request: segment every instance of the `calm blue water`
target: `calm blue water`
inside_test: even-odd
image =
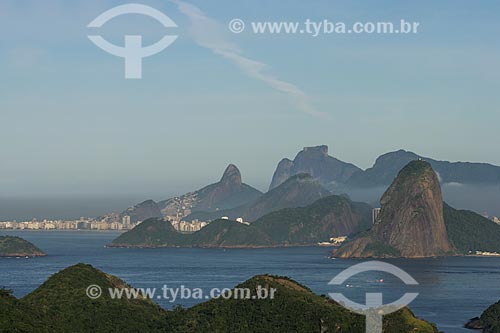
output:
[[[244,249],[115,249],[103,247],[119,234],[111,232],[58,232],[0,231],[0,235],[8,234],[20,236],[34,243],[47,253],[47,257],[32,259],[0,258],[0,286],[12,289],[17,297],[21,297],[35,289],[51,275],[64,268],[80,262],[91,264],[100,269],[119,277],[137,288],[160,288],[166,283],[170,288],[183,286],[204,289],[232,287],[255,275],[266,273],[288,276],[307,286],[317,293],[341,292],[355,301],[363,303],[365,292],[383,292],[385,303],[399,299],[405,292],[419,292],[420,296],[410,306],[417,316],[438,324],[439,328],[446,332],[472,332],[461,328],[468,319],[477,316],[487,307],[500,299],[500,258],[482,258],[466,257],[435,259],[407,260],[400,259],[387,261],[407,271],[421,284],[416,287],[406,287],[396,278],[380,273],[361,274],[348,281],[354,288],[328,286],[328,282],[342,270],[361,261],[345,260],[332,260],[328,258],[328,248]],[[194,305],[193,301],[182,300],[184,307]],[[173,305],[166,301],[161,305],[170,309]],[[383,283],[377,282],[383,278]]]

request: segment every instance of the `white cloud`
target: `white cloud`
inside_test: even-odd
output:
[[[225,31],[221,25],[216,21],[208,16],[197,7],[191,4],[177,0],[170,0],[176,4],[181,12],[189,18],[191,25],[189,28],[189,32],[197,44],[203,47],[210,49],[214,53],[230,61],[237,66],[247,75],[263,82],[274,89],[289,96],[297,107],[308,114],[316,116],[325,116],[325,114],[314,109],[310,104],[308,100],[308,96],[299,88],[294,84],[281,80],[266,72],[268,66],[261,62],[249,58],[242,55],[242,51],[235,45],[227,40]]]

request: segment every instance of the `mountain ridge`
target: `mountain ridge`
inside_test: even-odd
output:
[[[422,156],[410,151],[402,149],[395,151],[386,153],[378,157],[373,166],[365,170],[355,172],[346,183],[346,186],[357,188],[368,188],[388,185],[393,181],[397,174],[407,163],[420,158],[429,162],[435,171],[439,176],[441,183],[449,183],[480,184],[486,183],[500,184],[500,167],[487,163],[465,162],[453,162],[438,160]]]
[[[187,220],[197,219],[206,221],[216,219],[225,216],[234,220],[241,217],[246,221],[252,222],[268,213],[285,208],[292,208],[306,206],[321,198],[331,194],[328,190],[324,189],[321,184],[308,174],[297,174],[275,188],[265,193],[255,200],[238,207],[232,209],[213,212],[196,212],[186,217]]]
[[[208,185],[200,189],[180,196],[157,202],[153,200],[147,200],[127,209],[120,214],[120,218],[130,215],[132,224],[133,223],[151,218],[166,216],[184,217],[190,214],[194,211],[215,211],[221,209],[233,208],[253,200],[261,196],[262,192],[244,183],[243,184],[241,173],[235,164],[229,164],[226,168],[219,182]]]
[[[272,179],[269,189],[273,189],[291,177],[298,174],[303,173],[309,174],[320,182],[324,186],[329,187],[335,185],[335,183],[345,183],[351,176],[354,173],[362,170],[353,164],[344,162],[328,155],[328,146],[322,145],[314,147],[304,147],[296,156],[293,161],[287,158],[283,159],[279,162]]]
[[[110,246],[115,247],[275,247],[298,246],[315,246],[322,242],[329,242],[330,238],[353,235],[369,228],[371,216],[371,208],[368,204],[352,202],[348,198],[332,195],[320,199],[310,205],[303,207],[282,209],[265,215],[249,225],[230,220],[222,219],[215,220],[200,230],[192,234],[182,234],[176,231],[168,221],[153,219],[147,220],[132,230],[119,236]]]

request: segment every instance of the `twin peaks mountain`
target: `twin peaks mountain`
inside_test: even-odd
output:
[[[243,205],[230,209],[213,212],[197,212],[188,216],[188,220],[196,219],[203,220],[211,220],[226,216],[233,220],[241,217],[246,221],[252,222],[265,215],[271,212],[286,208],[304,207],[324,197],[331,195],[329,191],[323,188],[319,182],[307,174],[299,174],[292,177],[277,187],[271,190],[254,200],[250,201]]]
[[[338,183],[346,183],[354,173],[363,171],[351,163],[346,163],[328,155],[328,146],[324,145],[315,147],[306,147],[300,152],[297,155],[293,161],[286,158],[280,161],[274,173],[270,187],[270,189],[274,189],[292,176],[302,173],[306,173],[317,179],[320,183],[328,188]]]
[[[246,221],[254,221],[268,213],[285,208],[293,208],[306,206],[324,197],[331,195],[317,180],[308,174],[301,173],[293,176],[275,188],[264,194],[256,189],[242,182],[242,178],[240,172],[236,166],[231,164],[226,169],[220,181],[214,184],[209,185],[197,191],[192,192],[157,203],[152,200],[149,200],[132,207],[121,213],[121,217],[130,216],[132,222],[141,221],[156,217],[179,218],[184,218],[189,221],[196,219],[205,221],[217,219],[224,216],[234,219],[241,217]]]
[[[121,214],[122,216],[129,215],[133,222],[145,220],[149,218],[165,216],[179,216],[183,217],[197,211],[212,212],[236,207],[258,198],[263,194],[260,191],[242,182],[241,174],[238,168],[231,163],[224,172],[220,181],[193,192],[189,193],[157,203],[151,200],[146,201],[128,209]]]
[[[242,182],[241,173],[235,165],[230,164],[226,169],[220,181],[219,182],[208,186],[196,192],[197,201],[194,210],[199,211],[210,211],[231,208],[260,197],[263,194],[258,190]]]

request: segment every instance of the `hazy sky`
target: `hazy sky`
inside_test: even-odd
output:
[[[303,1],[251,0],[187,1],[193,6],[167,1],[141,1],[167,14],[179,26],[167,31],[180,37],[171,46],[155,56],[143,60],[143,80],[123,80],[123,60],[106,53],[87,40],[87,34],[100,34],[111,42],[123,45],[124,34],[143,35],[144,44],[152,44],[165,35],[165,28],[153,19],[137,15],[119,16],[97,30],[89,30],[86,25],[104,11],[126,1],[0,0],[0,196],[144,195],[159,198],[195,189],[218,179],[228,163],[235,163],[243,173],[244,181],[266,190],[277,162],[284,157],[292,158],[304,146],[328,144],[332,155],[365,168],[371,166],[378,155],[401,147],[437,159],[487,162],[500,165],[499,145],[500,101],[500,5],[497,1]],[[228,32],[227,23],[234,18],[250,21],[303,21],[307,19],[353,22],[360,21],[419,21],[418,35],[324,35],[316,37],[301,35],[255,35],[247,31],[236,35]]]

